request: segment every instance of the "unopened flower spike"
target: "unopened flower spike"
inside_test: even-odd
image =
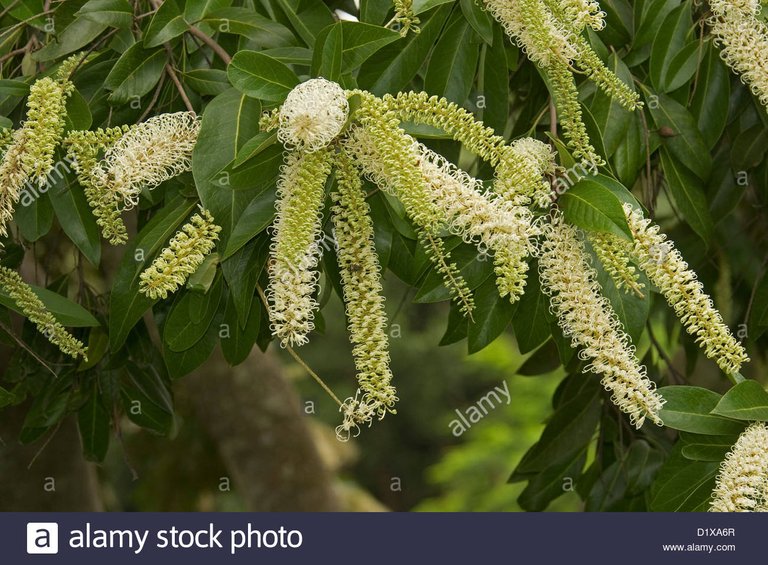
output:
[[[12,219],[14,208],[19,199],[23,186],[28,182],[35,182],[41,185],[45,184],[53,164],[54,153],[61,140],[65,125],[66,101],[74,87],[67,79],[58,80],[47,77],[37,80],[32,84],[27,101],[27,113],[25,121],[12,135],[12,141],[6,151],[0,164],[0,235],[7,235],[7,223]]]
[[[741,434],[721,465],[709,510],[715,512],[768,512],[768,425],[764,422],[754,422]]]
[[[85,359],[87,355],[87,348],[64,328],[56,319],[54,315],[50,312],[28,284],[24,282],[20,275],[14,270],[0,266],[0,285],[21,310],[24,316],[36,325],[37,329],[53,344],[57,346],[62,352],[74,358],[81,357]]]
[[[318,305],[314,297],[317,287],[318,273],[317,266],[321,253],[321,247],[318,242],[321,234],[321,214],[324,202],[326,181],[331,171],[333,155],[329,147],[313,152],[294,151],[287,153],[277,184],[276,217],[272,227],[273,241],[270,248],[269,281],[267,293],[272,334],[279,338],[283,346],[304,345],[308,340],[308,335],[314,328],[314,312]]]
[[[122,197],[124,209],[130,209],[137,205],[140,192],[144,189],[151,190],[161,183],[191,169],[191,153],[196,143],[200,127],[200,119],[193,112],[178,112],[155,116],[142,123],[133,126],[105,152],[104,158],[94,173],[102,178],[107,188]]]
[[[612,279],[617,288],[626,292],[632,292],[640,298],[644,297],[643,289],[644,285],[639,281],[639,274],[632,262],[632,255],[633,243],[612,234],[601,232],[589,232],[588,238],[596,255],[606,272]]]
[[[421,33],[418,25],[420,22],[419,18],[414,15],[413,8],[413,0],[393,0],[395,11],[395,15],[391,23],[399,26],[399,32],[401,36],[405,37],[410,30],[415,34]]]
[[[199,214],[195,214],[171,239],[168,246],[163,249],[155,260],[140,275],[140,292],[153,299],[166,298],[169,293],[173,293],[187,281],[188,277],[195,272],[215,246],[221,227],[215,224],[212,215],[205,209],[201,208]]]
[[[645,367],[638,362],[633,345],[621,325],[608,299],[603,296],[577,228],[566,223],[558,211],[542,228],[544,233],[539,256],[539,269],[542,291],[550,297],[550,303],[564,336],[570,339],[573,347],[580,347],[579,358],[590,362],[584,370],[602,375],[601,383],[611,394],[611,400],[622,411],[628,414],[631,423],[640,429],[646,418],[661,426],[662,422],[659,414],[665,400],[655,391],[655,384],[647,376]]]
[[[628,224],[634,236],[633,255],[641,268],[647,275],[651,283],[658,287],[685,327],[688,333],[694,337],[697,344],[704,349],[706,356],[714,360],[726,374],[731,375],[740,371],[741,365],[750,360],[743,347],[734,337],[724,322],[720,313],[714,306],[712,299],[704,291],[701,282],[697,280],[697,274],[691,271],[672,241],[659,231],[659,226],[655,225],[629,204],[625,204],[624,209]]]
[[[387,412],[394,412],[394,406],[397,400],[395,388],[391,384],[392,376],[389,364],[389,344],[386,330],[387,322],[380,278],[380,266],[373,242],[374,231],[369,209],[357,170],[347,154],[342,151],[336,155],[336,167],[337,191],[332,194],[334,204],[331,208],[335,239],[337,244],[337,256],[343,289],[349,335],[352,343],[359,387],[363,394],[363,399],[381,419]]]
[[[68,158],[77,175],[78,181],[83,188],[86,198],[104,238],[114,245],[125,243],[128,238],[127,229],[121,217],[121,210],[123,206],[123,196],[111,188],[106,172],[98,166],[100,155],[128,131],[129,125],[120,126],[92,131],[78,131],[70,132],[63,142],[67,149]]]
[[[713,15],[707,20],[715,37],[715,44],[721,47],[720,55],[727,65],[741,75],[743,81],[750,86],[753,92],[764,106],[768,106],[768,36],[768,26],[759,16],[762,8],[760,0],[710,0],[709,5]]]
[[[437,236],[444,219],[423,180],[418,152],[414,150],[414,139],[403,132],[399,127],[399,121],[393,113],[387,111],[385,106],[380,100],[365,92],[355,92],[361,95],[361,104],[357,111],[357,116],[361,125],[351,128],[343,143],[346,150],[369,179],[381,188],[395,195],[403,204],[407,214],[415,224],[419,240],[450,293],[462,312],[471,318],[474,302],[471,292],[445,247],[441,238]]]
[[[346,93],[337,83],[321,78],[315,78],[300,84],[291,90],[278,113],[278,126],[277,137],[286,148],[302,150],[306,152],[316,151],[326,146],[339,135],[346,122],[349,112],[349,105]]]

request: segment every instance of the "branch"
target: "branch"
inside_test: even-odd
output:
[[[212,38],[203,32],[197,27],[190,25],[188,31],[192,35],[198,38],[212,49],[227,66],[231,62],[232,58],[223,48],[223,47]]]

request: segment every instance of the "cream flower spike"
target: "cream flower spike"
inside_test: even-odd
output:
[[[277,185],[276,217],[272,226],[273,242],[270,247],[269,282],[267,293],[272,334],[280,339],[282,346],[304,345],[308,340],[308,335],[314,328],[313,321],[317,303],[313,296],[317,288],[318,272],[316,268],[321,254],[321,247],[318,242],[321,234],[321,214],[324,202],[326,181],[331,171],[332,153],[330,148],[308,153],[295,150],[287,154]]]
[[[659,426],[663,423],[659,415],[665,400],[655,391],[655,384],[647,376],[645,367],[638,362],[635,352],[610,303],[603,295],[576,228],[564,222],[561,214],[557,213],[543,228],[544,236],[540,249],[539,268],[542,291],[549,296],[552,310],[565,337],[570,338],[573,347],[580,347],[579,359],[591,361],[584,370],[603,375],[601,383],[611,394],[611,400],[622,411],[628,414],[630,422],[639,429],[647,417]]]
[[[760,0],[709,0],[712,16],[707,20],[716,38],[715,43],[721,47],[721,56],[728,66],[741,75],[743,81],[748,84],[763,105],[768,105],[768,26],[757,17],[761,10]]]
[[[763,422],[754,422],[741,435],[721,465],[709,510],[715,512],[768,512],[768,425]]]
[[[0,266],[0,285],[18,306],[24,314],[50,342],[57,346],[62,352],[74,358],[80,357],[87,358],[87,349],[83,343],[70,334],[46,307],[33,290],[21,277],[16,271]]]
[[[659,228],[629,204],[625,204],[624,209],[628,224],[634,236],[635,241],[633,253],[641,269],[645,271],[651,283],[658,287],[683,324],[690,335],[694,336],[697,344],[704,349],[707,357],[714,359],[723,371],[730,375],[738,372],[744,362],[750,361],[746,351],[731,333],[711,299],[704,291],[702,285],[674,245],[665,235],[659,232]]]
[[[103,160],[92,174],[123,199],[125,209],[129,209],[138,204],[139,194],[144,189],[151,190],[161,183],[191,169],[192,151],[196,143],[200,127],[200,119],[192,112],[178,112],[158,115],[132,127],[106,151]]]
[[[342,130],[347,120],[349,112],[349,105],[346,92],[337,84],[322,78],[315,78],[300,84],[291,90],[279,111],[277,138],[287,148],[293,148],[309,152],[313,152],[327,146]]]

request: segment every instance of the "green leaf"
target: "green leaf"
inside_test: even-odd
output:
[[[231,166],[234,169],[239,167],[246,162],[255,157],[277,142],[277,133],[273,131],[271,132],[260,132],[243,144],[242,148],[238,151],[237,156]]]
[[[205,109],[198,140],[192,155],[192,171],[198,193],[203,204],[212,214],[218,225],[222,226],[218,248],[227,250],[228,242],[234,227],[246,208],[263,189],[260,183],[271,180],[258,177],[250,177],[254,189],[236,190],[231,186],[231,174],[220,174],[236,157],[240,148],[251,138],[259,132],[258,122],[261,112],[261,106],[259,102],[240,93],[233,88],[215,97]],[[221,255],[223,260],[231,254],[226,251]]]
[[[329,26],[329,31],[325,34],[321,33],[315,48],[312,67],[313,74],[338,82],[342,74],[343,35],[341,22]]]
[[[739,420],[758,421],[768,421],[768,394],[759,382],[752,380],[746,380],[737,384],[726,392],[710,413]]]
[[[668,92],[674,89],[669,88],[673,78],[668,75],[673,74],[672,63],[674,59],[686,44],[686,40],[692,28],[691,7],[689,3],[685,2],[668,14],[662,25],[655,29],[658,30],[654,39],[650,56],[650,62],[649,66],[651,82],[656,89],[661,92]]]
[[[333,14],[327,6],[321,2],[302,2],[302,0],[275,0],[283,11],[301,39],[309,46],[314,45],[316,38],[320,31],[329,25],[334,23],[334,18]]]
[[[129,27],[133,20],[133,15],[131,6],[127,0],[90,0],[75,14],[98,23],[117,28]]]
[[[632,113],[625,109],[615,100],[601,90],[597,90],[589,106],[591,112],[600,131],[607,157],[611,157],[625,138],[631,123]],[[607,66],[625,83],[631,85],[633,82],[631,73],[626,65],[621,60],[616,53],[613,53]]]
[[[682,432],[680,438],[683,444],[682,451],[682,455],[687,459],[698,461],[709,461],[720,462],[724,460],[726,455],[736,442],[738,438],[738,434],[724,435],[707,435],[693,434]]]
[[[482,9],[476,0],[461,0],[460,5],[463,15],[479,36],[490,46],[495,41],[493,19],[486,10]],[[495,62],[503,69],[502,61]]]
[[[29,183],[21,192],[20,204],[16,208],[14,212],[14,219],[23,237],[28,241],[32,242],[36,241],[49,232],[52,226],[54,213],[50,200],[45,192],[48,186],[40,187]]]
[[[84,255],[92,265],[98,266],[101,258],[101,249],[100,232],[82,189],[78,186],[71,183],[69,177],[64,176],[56,180],[49,193],[51,202],[60,225],[65,233]]]
[[[662,165],[669,189],[674,200],[681,213],[688,223],[705,242],[710,242],[714,228],[714,224],[709,211],[707,199],[700,185],[700,180],[689,170],[670,155],[666,148],[662,148],[661,153]]]
[[[474,293],[475,308],[473,313],[474,323],[470,321],[468,328],[468,350],[470,354],[481,350],[499,336],[508,326],[515,311],[516,305],[511,304],[508,297],[501,298],[497,290],[494,277],[489,277]]]
[[[435,46],[435,52],[440,56],[433,56],[429,62],[425,78],[424,89],[431,94],[442,96],[455,103],[462,104],[468,96],[473,83],[479,55],[479,47],[475,32],[464,17],[457,12]]]
[[[187,21],[191,23],[199,21],[213,11],[228,7],[232,2],[232,0],[186,0],[184,4],[184,16]]]
[[[228,363],[233,366],[242,363],[249,355],[258,336],[261,322],[261,304],[257,301],[252,302],[246,319],[245,326],[241,329],[238,322],[240,319],[231,299],[228,304],[224,319],[224,326],[226,334],[220,336],[222,352]]]
[[[283,25],[260,15],[251,9],[242,7],[229,7],[210,12],[203,21],[211,25],[220,32],[227,33],[233,33],[245,37],[257,45],[264,48],[276,48],[291,45],[294,41],[293,35],[290,30]]]
[[[156,369],[152,367],[140,368],[134,362],[129,362],[120,383],[120,394],[125,413],[130,420],[139,426],[162,435],[169,435],[174,426],[173,400],[168,386]]]
[[[515,315],[512,321],[518,346],[520,353],[525,354],[532,351],[544,343],[550,337],[550,329],[548,316],[549,300],[541,291],[538,273],[538,265],[535,260],[531,265],[524,294],[520,299]]]
[[[51,312],[62,325],[69,327],[87,327],[98,326],[99,323],[93,315],[80,305],[57,293],[47,289],[34,285],[30,285],[31,288],[44,304],[47,310]],[[21,309],[15,303],[4,289],[0,288],[0,303],[12,309],[17,312],[22,313]]]
[[[400,39],[380,50],[361,67],[358,79],[361,88],[368,90],[377,95],[405,90],[410,82],[417,73],[427,58],[451,10],[451,6],[440,6],[430,17],[423,20],[420,26],[421,30],[419,34],[409,34],[406,38]]]
[[[152,18],[143,39],[144,47],[151,48],[159,46],[183,34],[189,27],[183,16],[176,0],[165,0]]]
[[[67,100],[66,107],[66,121],[68,130],[86,130],[92,125],[92,115],[88,103],[76,88]]]
[[[649,508],[655,512],[684,512],[707,511],[715,484],[716,476],[719,466],[719,462],[710,462],[692,461],[684,457],[682,453],[683,445],[678,445],[659,471],[651,488],[651,495],[649,501]]]
[[[177,198],[158,211],[141,230],[133,241],[129,243],[117,272],[110,296],[109,337],[111,350],[116,351],[123,345],[130,331],[143,315],[156,301],[139,292],[140,273],[150,264],[153,257],[167,242],[195,207],[196,201],[189,199]]]
[[[720,58],[719,51],[712,43],[708,41],[706,53],[699,67],[699,71],[691,104],[691,111],[696,118],[698,128],[708,148],[714,147],[725,129],[728,118],[728,112],[730,93],[730,74],[727,68]]]
[[[762,124],[758,124],[738,134],[732,145],[730,154],[732,166],[737,170],[746,170],[755,167],[763,161],[767,149],[766,145],[768,142],[768,133]]]
[[[325,44],[332,33],[340,33],[340,38],[334,41],[340,45],[341,65],[341,70],[345,73],[354,71],[375,53],[387,45],[399,39],[400,35],[395,31],[378,26],[358,22],[342,21],[336,23],[320,32],[315,45],[315,59],[319,59],[319,51],[325,52],[327,48]],[[313,60],[313,68],[317,70],[318,66]],[[326,74],[315,72],[321,76],[328,78]]]
[[[231,87],[228,80],[226,72],[218,69],[195,69],[183,74],[184,82],[201,95],[217,95],[223,93]]]
[[[206,333],[219,307],[222,295],[223,285],[220,277],[208,293],[194,292],[186,292],[178,296],[163,326],[163,342],[171,351],[178,352],[184,351],[195,345]]]
[[[88,399],[78,412],[78,427],[80,434],[84,457],[88,460],[98,462],[102,461],[105,457],[109,446],[111,416],[105,407],[98,388],[98,384],[95,381],[88,395]]]
[[[485,125],[494,129],[498,135],[504,135],[509,115],[509,76],[507,66],[507,55],[504,42],[505,38],[502,28],[496,24],[493,28],[493,46],[486,47],[483,62],[483,69],[482,90],[485,96],[485,106],[482,110],[482,118]]]
[[[664,138],[663,144],[679,161],[703,180],[707,180],[711,171],[712,161],[707,147],[698,129],[696,121],[686,108],[665,94],[659,94],[658,99],[650,98],[648,104],[653,119],[658,129],[667,128],[669,137]]]
[[[238,315],[240,327],[244,327],[248,317],[259,277],[268,259],[269,237],[263,237],[250,242],[222,263],[222,271],[230,291],[230,301],[227,308],[233,307]]]
[[[468,288],[473,290],[480,286],[491,274],[493,269],[492,260],[487,254],[480,254],[474,246],[468,245],[463,245],[451,250],[450,260],[455,263]],[[450,291],[445,287],[443,276],[436,269],[432,269],[415,295],[414,302],[419,303],[431,303],[449,300],[451,299]]]
[[[621,202],[614,193],[603,185],[590,178],[585,178],[576,183],[572,188],[559,197],[558,203],[567,221],[572,224],[588,230],[613,234],[625,239],[632,240],[632,235],[627,223]]]
[[[56,377],[48,380],[40,393],[36,398],[29,410],[25,418],[23,428],[47,428],[56,424],[63,418],[66,413],[68,404],[73,391],[71,378]]]
[[[245,94],[249,96],[267,101],[282,102],[288,94],[299,82],[295,74],[284,64],[264,54],[253,51],[239,51],[233,58],[227,70],[228,77],[233,86]]]
[[[607,273],[599,261],[593,262],[597,270],[597,278],[602,290],[602,294],[608,299],[624,329],[634,343],[638,343],[646,324],[649,315],[651,303],[651,286],[645,273],[638,269],[640,277],[638,282],[643,285],[643,297],[638,296],[633,292],[618,289],[614,281]]]
[[[136,97],[141,97],[154,88],[163,73],[166,61],[166,53],[163,49],[146,50],[141,43],[136,43],[123,53],[104,80],[104,87],[113,92],[109,97],[110,102],[116,104],[124,104]]]
[[[175,352],[167,348],[164,349],[164,356],[167,369],[170,376],[174,379],[181,378],[197,368],[209,358],[215,347],[219,339],[220,326],[224,313],[224,308],[220,307],[202,338],[192,347],[180,352]]]
[[[437,6],[453,2],[455,0],[413,0],[412,6],[413,12],[416,15],[423,13]]]
[[[720,435],[740,432],[744,425],[711,413],[720,400],[720,395],[707,389],[691,386],[677,385],[660,388],[658,392],[664,398],[666,402],[660,413],[665,426],[678,430],[700,434],[715,435]]]
[[[89,43],[104,31],[107,25],[84,17],[80,17],[75,19],[55,36],[55,40],[48,43],[41,49],[32,54],[33,60],[39,62],[47,62],[62,57],[80,49]]]

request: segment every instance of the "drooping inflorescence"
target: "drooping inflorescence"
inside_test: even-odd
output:
[[[740,74],[743,81],[748,84],[763,105],[768,105],[768,25],[758,17],[761,11],[761,2],[757,0],[710,0],[709,3],[712,13],[711,17],[707,20],[715,37],[715,44],[721,47],[720,56],[733,70]]]
[[[739,437],[737,441],[721,465],[709,510],[716,512],[768,512],[768,425],[763,422],[754,422]]]
[[[17,305],[25,317],[29,319],[46,338],[64,353],[74,358],[79,357],[86,358],[87,350],[83,343],[70,334],[47,308],[33,290],[21,277],[17,272],[9,268],[0,266],[0,286],[11,298]]]
[[[659,413],[665,401],[655,390],[655,384],[647,377],[645,367],[640,365],[634,353],[634,347],[624,331],[608,299],[603,296],[594,271],[590,264],[577,228],[566,223],[558,212],[543,227],[544,234],[539,257],[539,266],[543,292],[549,295],[552,306],[564,336],[570,339],[573,347],[580,347],[579,358],[590,362],[584,369],[603,375],[602,384],[611,394],[611,400],[624,412],[628,414],[631,422],[639,429],[647,418],[658,424],[662,423]]]
[[[583,120],[572,65],[576,66],[609,95],[627,109],[634,110],[640,106],[639,95],[606,67],[581,34],[587,26],[598,31],[604,26],[603,13],[596,2],[587,0],[483,0],[488,10],[533,62],[539,66],[549,81],[559,113],[560,122],[576,157],[599,166],[605,162],[591,144]]]
[[[215,246],[221,227],[215,224],[212,215],[202,207],[199,214],[195,214],[171,239],[168,246],[163,249],[155,260],[140,275],[140,292],[153,299],[164,298],[169,294],[174,292],[187,281],[188,277],[195,272]]]

